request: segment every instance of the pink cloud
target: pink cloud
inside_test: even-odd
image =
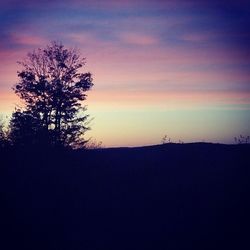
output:
[[[88,103],[90,106],[102,108],[100,107],[107,105],[111,107],[119,107],[123,106],[128,108],[139,107],[146,107],[155,106],[169,108],[179,108],[183,109],[190,108],[197,108],[210,107],[223,108],[227,105],[231,105],[234,104],[236,109],[238,105],[250,105],[250,93],[241,91],[234,92],[228,91],[182,91],[178,90],[166,91],[156,90],[152,92],[141,91],[137,91],[119,90],[116,89],[112,90],[93,91],[88,94]]]
[[[47,40],[42,37],[34,36],[27,34],[17,33],[13,33],[11,36],[12,41],[16,43],[21,45],[36,46],[44,46],[42,45],[46,44]]]
[[[170,48],[158,46],[156,39],[150,37],[128,36],[123,38],[128,40],[128,42],[139,44],[152,44],[150,50],[145,46],[133,48],[125,46],[119,43],[103,42],[93,39],[92,45],[89,46],[85,43],[79,44],[82,48],[86,48],[86,50],[89,55],[89,59],[98,62],[122,63],[130,62],[130,64],[154,63],[158,63],[160,67],[164,64],[172,66],[177,65],[199,65],[232,64],[248,63],[250,59],[250,55],[236,50],[223,49],[207,48],[206,50],[194,48]]]
[[[124,32],[119,35],[120,40],[124,43],[134,45],[140,45],[144,46],[151,45],[157,45],[158,43],[158,39],[156,37],[149,35],[145,34],[141,34],[130,32]]]

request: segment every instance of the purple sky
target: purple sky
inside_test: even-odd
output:
[[[0,57],[0,113],[9,115],[18,101],[11,88],[17,80],[16,72],[18,68],[16,61],[21,60],[29,51],[44,46],[51,41],[58,40],[70,47],[77,46],[87,61],[86,70],[92,71],[95,85],[87,101],[89,114],[93,117],[92,128],[88,135],[102,141],[107,146],[157,144],[166,133],[174,140],[194,141],[198,140],[232,142],[234,137],[240,134],[250,135],[250,127],[250,5],[249,1],[98,1],[26,1],[10,1],[0,2]]]

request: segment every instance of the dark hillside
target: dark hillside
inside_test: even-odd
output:
[[[1,200],[1,221],[2,237],[0,249],[63,249],[67,250],[98,249],[155,249],[249,249],[249,191],[250,145],[230,145],[199,143],[191,144],[172,144],[135,148],[125,148],[103,149],[80,151],[43,151],[35,149],[25,150],[9,149],[1,152],[0,184]]]

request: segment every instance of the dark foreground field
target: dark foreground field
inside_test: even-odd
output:
[[[0,223],[2,231],[0,235],[0,249],[64,250],[96,250],[151,249],[155,250],[166,249],[233,249],[238,250],[249,249],[249,221],[250,145],[227,145],[196,143],[194,144],[170,144],[140,148],[105,149],[101,150],[50,152],[33,150],[7,150],[1,153],[0,182]]]

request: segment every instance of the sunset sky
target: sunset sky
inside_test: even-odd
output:
[[[181,140],[185,142],[200,141],[232,143],[235,136],[250,135],[250,1],[223,1],[131,0],[111,0],[105,1],[85,0],[53,0],[35,1],[27,0],[17,1],[8,0],[0,2],[0,114],[4,117],[9,116],[19,102],[11,88],[17,82],[18,60],[22,60],[29,51],[45,46],[52,41],[61,41],[66,47],[77,47],[86,59],[85,71],[93,73],[94,87],[88,94],[86,103],[90,117],[94,118],[91,124],[92,129],[85,135],[102,142],[104,146],[131,146],[157,144],[161,142],[162,137],[166,134],[174,141]]]

